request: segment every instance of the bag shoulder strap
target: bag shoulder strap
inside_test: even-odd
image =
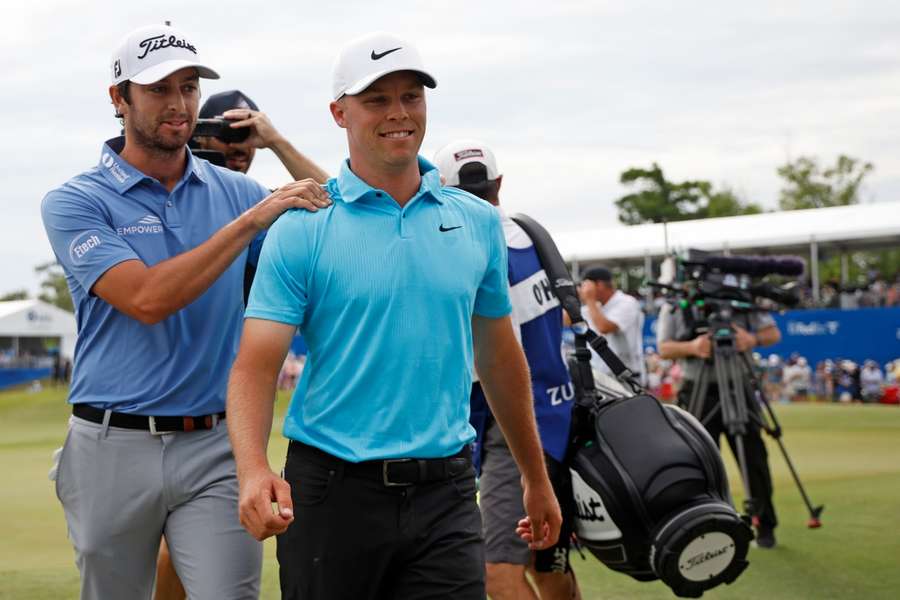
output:
[[[559,300],[563,309],[569,317],[576,334],[586,336],[588,343],[619,379],[634,383],[634,375],[608,346],[606,340],[588,327],[581,313],[581,302],[567,266],[549,232],[535,220],[525,214],[519,213],[511,216],[512,220],[521,227],[532,241],[540,263],[548,276],[552,290]]]

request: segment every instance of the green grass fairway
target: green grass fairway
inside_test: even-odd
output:
[[[897,407],[806,404],[776,407],[785,429],[785,441],[814,501],[826,504],[822,530],[806,530],[806,512],[775,444],[769,445],[776,490],[775,501],[781,523],[777,531],[779,546],[774,551],[751,549],[749,569],[731,586],[722,586],[704,596],[708,598],[758,599],[867,599],[900,597],[900,411]],[[20,391],[0,393],[0,467],[4,482],[0,490],[0,512],[4,522],[0,539],[0,599],[28,600],[77,598],[78,578],[62,512],[47,475],[53,450],[63,443],[69,411],[63,389],[32,393]],[[607,570],[591,558],[584,562],[574,554],[573,561],[586,599],[642,599],[674,597],[662,583],[639,583]],[[273,540],[267,541],[262,598],[279,598]],[[286,445],[277,429],[269,448],[273,465],[281,464]],[[726,457],[735,490],[737,480],[732,458]],[[285,409],[285,397],[279,401],[279,414]]]

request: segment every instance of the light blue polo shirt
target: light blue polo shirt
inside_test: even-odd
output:
[[[224,411],[227,377],[237,349],[243,306],[243,275],[248,258],[253,263],[262,237],[256,239],[250,250],[245,250],[210,288],[191,304],[155,325],[145,325],[123,313],[90,292],[93,285],[108,269],[124,261],[137,259],[151,266],[197,247],[269,193],[247,176],[214,166],[189,154],[185,174],[170,193],[156,180],[135,169],[105,143],[99,164],[47,194],[42,203],[43,222],[56,257],[63,267],[75,307],[78,333],[69,401],[129,413],[158,416],[201,415]]]
[[[290,210],[271,227],[262,251],[245,316],[297,325],[310,349],[306,365],[285,419],[284,435],[349,461],[407,457],[432,458],[452,455],[475,438],[468,419],[473,354],[471,321],[473,314],[491,318],[502,318],[512,311],[508,294],[506,246],[498,214],[492,206],[456,188],[441,187],[438,169],[420,157],[421,184],[418,193],[402,209],[385,191],[374,189],[356,176],[345,161],[338,177],[326,185],[334,203],[330,210],[313,213]]]

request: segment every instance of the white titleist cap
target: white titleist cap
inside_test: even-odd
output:
[[[381,32],[375,32],[348,42],[341,50],[334,65],[332,88],[333,98],[337,100],[344,95],[354,95],[363,91],[377,79],[393,72],[409,70],[419,73],[422,77],[424,85],[430,88],[436,88],[436,79],[424,69],[421,57],[417,49],[406,41],[392,34]]]
[[[468,139],[453,142],[445,146],[434,155],[434,163],[445,180],[445,185],[452,186],[479,184],[497,179],[500,175],[493,152],[482,142],[476,140]],[[462,174],[460,172],[463,166],[473,163],[473,167],[465,169]]]
[[[132,31],[121,42],[111,60],[111,76],[113,85],[129,80],[137,84],[144,85],[160,81],[179,69],[193,67],[197,69],[201,78],[219,79],[218,72],[200,63],[198,51],[192,40],[182,32],[168,25],[151,25]]]

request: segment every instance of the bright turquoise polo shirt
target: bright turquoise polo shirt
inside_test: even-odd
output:
[[[348,461],[409,457],[429,458],[453,455],[475,438],[468,420],[473,353],[471,321],[473,314],[491,318],[502,318],[512,311],[508,294],[506,244],[497,211],[492,206],[456,188],[441,186],[437,168],[420,157],[421,187],[403,209],[385,192],[371,187],[355,175],[345,161],[338,176],[326,185],[335,205],[319,212],[291,211],[282,216],[270,230],[264,243],[245,316],[297,325],[309,347],[308,360],[285,419],[284,436],[313,446]]]

